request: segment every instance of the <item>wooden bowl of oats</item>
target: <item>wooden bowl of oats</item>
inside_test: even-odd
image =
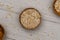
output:
[[[37,9],[33,8],[27,8],[23,10],[19,16],[19,19],[20,23],[24,28],[29,29],[34,29],[40,25],[41,21],[41,15],[39,11]]]

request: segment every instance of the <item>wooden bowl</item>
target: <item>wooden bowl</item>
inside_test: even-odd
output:
[[[37,9],[33,8],[27,8],[23,10],[19,16],[19,19],[20,23],[22,26],[23,27],[26,29],[34,29],[40,25],[41,21],[41,15],[39,11]]]

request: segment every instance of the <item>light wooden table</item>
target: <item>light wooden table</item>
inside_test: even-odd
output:
[[[56,14],[55,16],[52,6],[52,5],[54,1],[55,0],[0,0],[0,25],[1,23],[4,27],[6,34],[4,38],[4,40],[60,40],[60,16],[59,18]],[[26,30],[23,28],[22,27],[19,22],[19,14],[26,8],[28,8],[31,7],[35,8],[40,11],[40,12],[42,16],[42,21],[40,26],[34,30]]]

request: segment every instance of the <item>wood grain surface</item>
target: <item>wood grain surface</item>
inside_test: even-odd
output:
[[[0,0],[0,24],[2,24],[4,26],[6,34],[4,38],[4,40],[60,40],[60,17],[58,16],[54,13],[52,5],[53,5],[54,0]],[[42,18],[42,22],[40,26],[41,27],[39,27],[34,30],[26,30],[23,28],[21,26],[19,22],[19,14],[26,8],[32,8],[30,7],[37,8],[35,9],[39,10],[40,14],[41,12]]]

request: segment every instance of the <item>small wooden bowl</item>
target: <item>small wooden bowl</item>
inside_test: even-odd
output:
[[[21,14],[19,15],[19,21],[23,28],[25,28],[25,29],[29,29],[29,30],[34,29],[37,27],[41,24],[41,15],[40,12],[36,9],[35,8],[27,8],[22,11]],[[26,20],[26,18],[25,17],[27,16],[25,15],[25,17],[24,17],[25,19],[24,20],[26,20],[27,23],[26,23],[26,26],[24,25],[24,23],[22,23],[23,22],[22,19],[23,16],[22,16],[24,13],[28,15],[31,15],[32,13],[31,11],[33,11],[34,13],[39,15],[39,19],[38,20],[39,20],[38,24],[36,22],[35,25],[32,22],[29,24],[28,20],[29,21],[30,18],[28,17],[28,19]],[[28,11],[28,10],[31,10],[31,11]],[[27,13],[27,11],[29,12]],[[37,26],[35,26],[36,24]],[[35,21],[34,19],[33,20]],[[29,14],[29,13],[31,13]],[[26,12],[26,13],[25,13]],[[36,12],[36,13],[35,13]],[[31,16],[32,17],[32,16]],[[24,21],[25,22],[25,21]],[[32,24],[31,23],[32,23]],[[31,24],[31,25],[30,25]],[[32,25],[33,24],[33,25]],[[28,26],[27,26],[28,25]],[[33,25],[34,25],[34,26]]]
[[[4,29],[2,25],[0,23],[0,40],[2,40],[4,35]]]
[[[54,0],[53,7],[53,9],[56,15],[60,16],[60,11],[58,12],[57,10],[59,9],[56,9],[56,2],[59,0]],[[58,8],[58,7],[57,6],[57,8]]]

